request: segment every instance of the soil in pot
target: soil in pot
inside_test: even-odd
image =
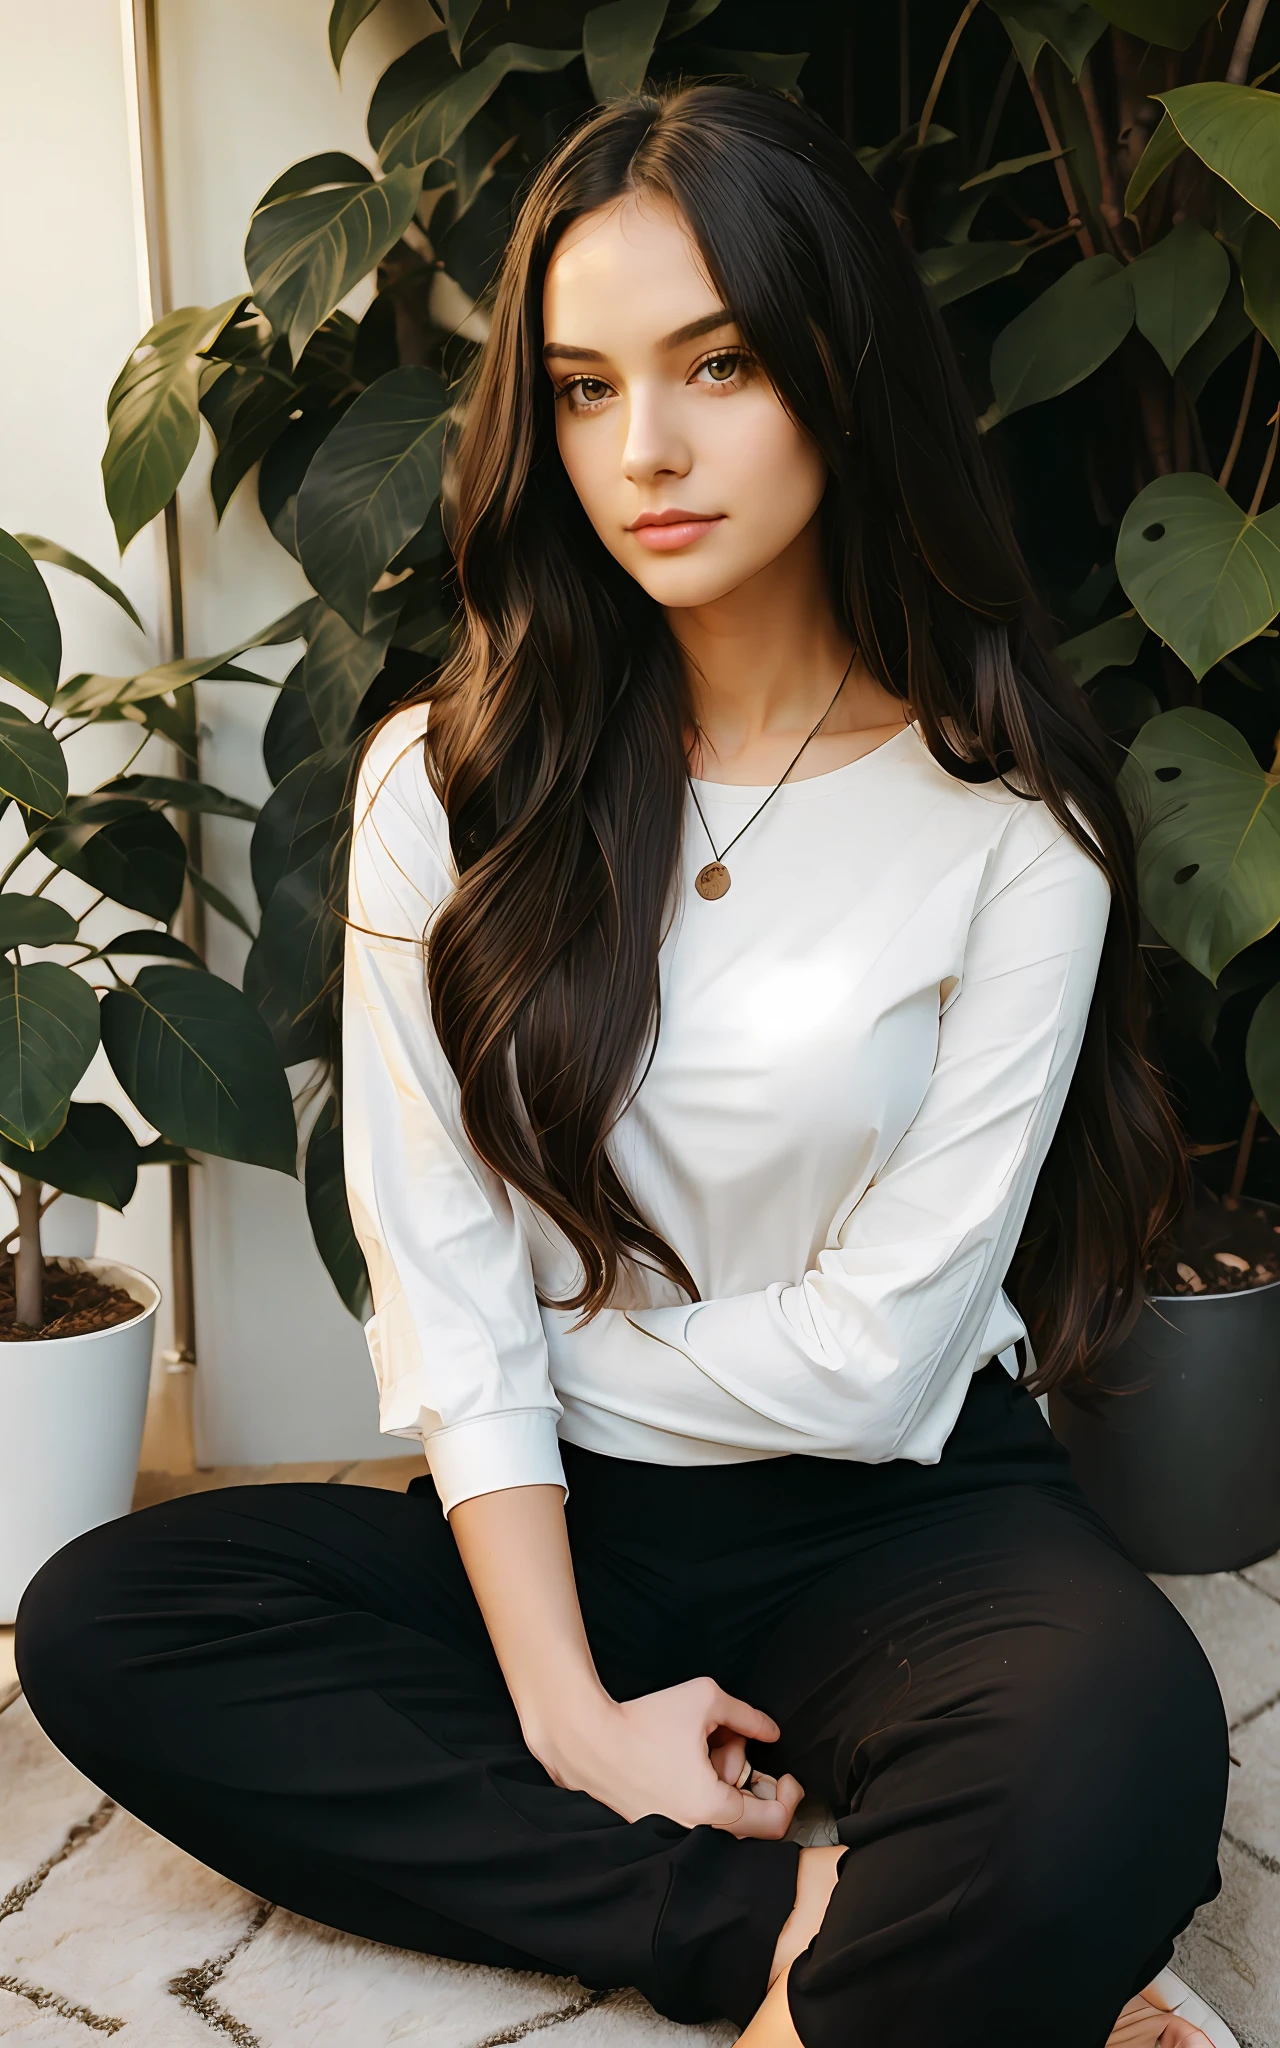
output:
[[[13,1257],[0,1257],[0,1342],[41,1341],[95,1333],[132,1319],[143,1313],[143,1306],[122,1287],[107,1285],[91,1272],[65,1268],[56,1258],[44,1259],[44,1324],[36,1330],[15,1321],[15,1282]]]
[[[1197,1187],[1193,1204],[1178,1218],[1172,1242],[1163,1247],[1148,1277],[1149,1292],[1156,1296],[1235,1292],[1268,1285],[1280,1279],[1280,1227],[1272,1210],[1246,1198],[1218,1197],[1206,1188]]]

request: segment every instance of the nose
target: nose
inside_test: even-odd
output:
[[[684,477],[692,466],[693,454],[673,408],[659,384],[634,384],[629,394],[627,426],[622,458],[623,472],[629,482],[642,486],[664,476]]]

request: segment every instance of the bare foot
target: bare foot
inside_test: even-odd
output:
[[[1214,2048],[1202,2030],[1177,2016],[1153,1984],[1140,1995],[1130,2000],[1123,2009],[1108,2039],[1107,2048],[1154,2048],[1158,2042],[1160,2048]]]
[[[765,1999],[737,2043],[735,2048],[801,2048],[790,2014],[786,1988],[790,1965],[808,1946],[821,1924],[836,1883],[838,1863],[845,1851],[841,1846],[804,1848],[800,1851],[795,1904],[778,1937]]]

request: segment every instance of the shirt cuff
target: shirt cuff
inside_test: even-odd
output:
[[[559,1446],[556,1410],[540,1408],[506,1411],[476,1418],[422,1435],[425,1454],[445,1514],[470,1497],[526,1485],[555,1484],[567,1492]]]

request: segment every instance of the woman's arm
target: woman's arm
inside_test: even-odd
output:
[[[591,1795],[630,1821],[658,1812],[687,1826],[709,1824],[743,1837],[783,1838],[803,1791],[795,1779],[785,1775],[773,1800],[735,1790],[745,1759],[745,1740],[772,1742],[780,1732],[770,1717],[726,1694],[707,1676],[632,1701],[616,1702],[606,1692],[595,1669],[578,1602],[560,1487],[531,1484],[471,1497],[454,1508],[448,1518],[530,1748],[556,1783]]]

